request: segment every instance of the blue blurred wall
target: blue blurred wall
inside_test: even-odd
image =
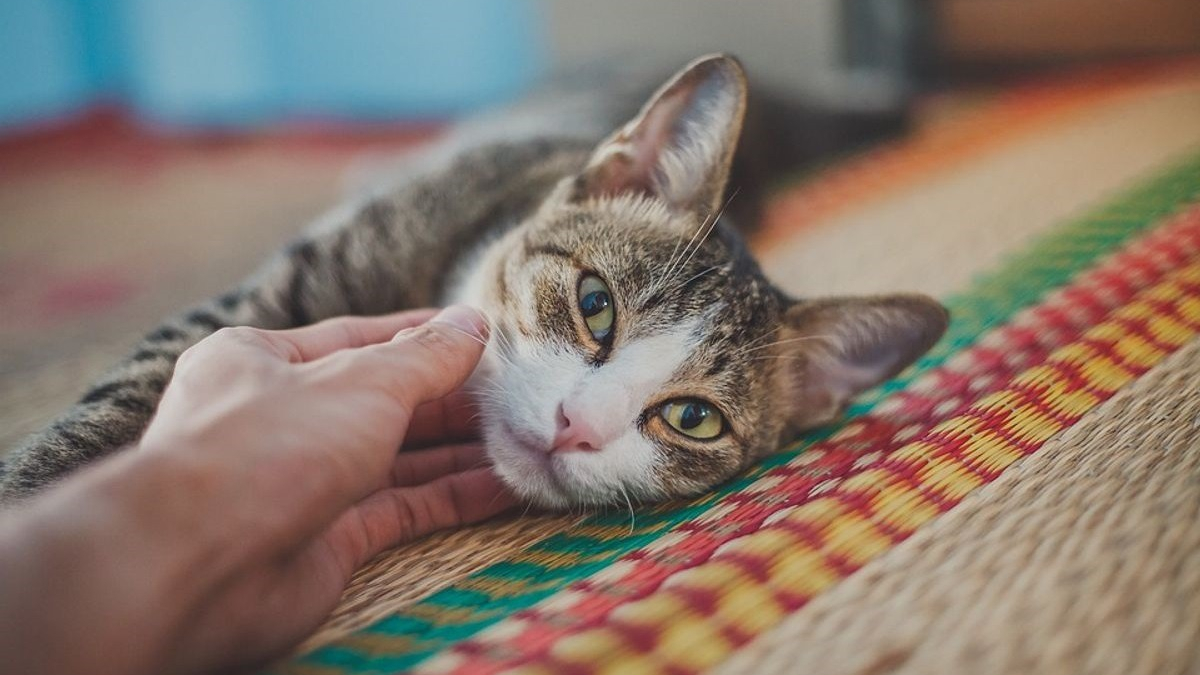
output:
[[[374,119],[433,117],[457,113],[517,95],[535,78],[544,59],[542,32],[531,0],[303,0],[0,0],[0,127],[15,127],[72,113],[98,100],[123,102],[145,118],[167,125],[237,126],[298,117]]]

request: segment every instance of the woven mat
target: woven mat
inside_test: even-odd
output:
[[[1063,672],[1166,673],[1195,672],[1200,662],[1200,389],[1200,341],[1194,340],[1002,476],[968,496],[962,504],[792,615],[717,669],[723,675],[785,673],[1056,673]]]
[[[858,402],[843,424],[806,437],[705,498],[655,508],[569,516],[529,514],[437,536],[387,553],[359,572],[334,616],[311,640],[269,672],[321,675],[407,671],[473,673],[804,672],[1178,672],[1200,669],[1200,371],[1200,62],[1178,61],[1072,73],[973,97],[934,101],[914,137],[810,174],[781,194],[756,245],[771,275],[798,294],[870,292],[903,288],[934,293],[950,305],[954,318],[947,338],[910,370]],[[68,322],[39,306],[41,324],[0,330],[0,409],[23,409],[16,426],[38,424],[134,331],[114,328],[85,350],[87,315]],[[218,257],[218,284],[330,191],[324,185],[347,161],[304,163],[269,153],[251,162],[174,166],[168,176],[183,186],[200,170],[231,177],[227,192],[208,190],[221,204],[252,203],[274,223]],[[148,292],[116,306],[111,321],[156,315],[180,299]],[[0,190],[0,211],[39,213],[25,189]],[[33,291],[0,287],[0,306],[32,307]],[[158,218],[194,218],[177,195],[152,212]],[[268,206],[298,192],[287,186],[314,186],[287,214]],[[214,241],[235,241],[244,212],[214,234]],[[48,351],[28,338],[48,335],[47,324],[64,329]],[[30,233],[8,250],[51,251]],[[12,257],[0,257],[0,280],[21,278]],[[277,178],[274,195],[253,189],[269,168]],[[178,256],[172,260],[198,280],[210,273]],[[197,246],[185,236],[161,251]],[[124,250],[95,235],[99,250]]]

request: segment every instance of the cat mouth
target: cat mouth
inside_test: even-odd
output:
[[[487,439],[489,455],[497,474],[519,497],[540,507],[558,510],[579,506],[625,503],[632,499],[658,499],[661,493],[640,474],[632,480],[617,469],[596,463],[603,451],[553,453],[546,450],[548,446],[505,420],[493,425]]]
[[[569,504],[573,501],[551,453],[543,449],[544,445],[513,428],[511,424],[502,421],[497,426],[499,434],[489,452],[501,478],[523,497],[544,506],[561,507]]]

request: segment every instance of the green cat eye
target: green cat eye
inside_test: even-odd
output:
[[[724,428],[724,422],[723,417],[716,407],[705,401],[694,399],[681,399],[665,403],[660,410],[661,417],[675,430],[689,437],[703,440],[715,438],[721,434]]]
[[[615,308],[609,288],[599,277],[593,274],[587,274],[581,278],[578,288],[578,306],[590,333],[597,341],[604,342],[611,336],[615,320]]]

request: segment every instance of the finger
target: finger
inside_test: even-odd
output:
[[[501,513],[516,505],[518,501],[489,467],[449,475],[415,488],[391,488],[374,493],[342,518],[337,525],[347,533],[336,545],[353,548],[346,552],[356,563],[350,567],[356,567],[385,550],[439,530],[481,521]]]
[[[331,319],[300,328],[277,331],[264,331],[264,335],[289,349],[293,361],[306,362],[318,359],[340,350],[357,348],[389,341],[399,332],[423,324],[437,314],[437,309],[419,309],[387,315],[367,317],[349,316]]]
[[[413,413],[404,442],[404,448],[419,448],[433,444],[460,441],[479,438],[479,412],[474,398],[461,388],[444,397],[419,405]]]
[[[394,487],[410,487],[422,485],[447,475],[485,466],[487,462],[486,451],[481,444],[462,444],[404,452],[398,455],[393,464],[392,478]]]
[[[441,398],[460,388],[477,365],[485,347],[488,328],[486,319],[477,310],[464,306],[454,306],[442,311],[427,323],[400,332],[390,342],[336,355],[330,358],[340,357],[341,366],[350,369],[362,382],[372,382],[386,389],[407,411],[413,411],[421,404]]]

